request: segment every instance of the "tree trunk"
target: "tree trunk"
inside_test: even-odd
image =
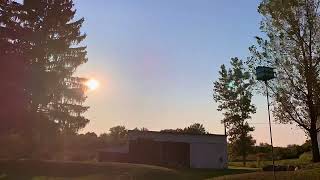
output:
[[[310,131],[310,135],[312,146],[312,152],[313,158],[313,162],[320,162],[320,157],[318,143],[317,136],[317,132],[316,130],[312,130]]]
[[[309,109],[310,121],[310,128],[309,132],[312,145],[313,162],[320,162],[320,157],[318,144],[317,135],[317,126],[318,114],[318,110],[313,101],[314,100],[314,96],[312,96],[312,90],[310,90],[311,85],[308,86],[309,83],[307,81],[308,94],[307,99],[307,104]]]
[[[242,156],[243,162],[243,166],[246,167],[246,156],[245,152]]]

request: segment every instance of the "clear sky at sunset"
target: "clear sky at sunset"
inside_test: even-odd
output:
[[[217,78],[219,68],[222,63],[228,64],[231,57],[237,56],[244,59],[249,55],[248,47],[255,43],[254,36],[261,35],[259,29],[260,15],[256,12],[259,1],[249,0],[153,0],[76,0],[77,17],[84,17],[86,21],[82,30],[88,35],[84,43],[87,47],[89,61],[79,69],[79,75],[100,80],[100,85],[97,90],[89,92],[87,103],[90,107],[86,115],[91,121],[84,131],[93,131],[99,134],[116,125],[124,125],[130,129],[137,127],[145,127],[151,130],[158,130],[170,128],[182,128],[196,122],[202,123],[210,133],[220,134],[224,132],[223,127],[220,122],[222,115],[216,110],[217,105],[212,98],[212,84]],[[250,121],[256,128],[253,134],[257,142],[269,142],[269,135],[267,121],[266,101],[264,97],[256,95],[252,100],[257,106],[257,112]],[[275,145],[300,144],[305,141],[305,133],[295,126],[273,124]]]

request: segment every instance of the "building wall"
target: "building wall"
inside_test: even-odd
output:
[[[176,142],[162,142],[144,139],[134,140],[130,141],[129,150],[129,156],[130,162],[137,163],[150,164],[167,166],[182,167],[189,167],[190,162],[189,145],[188,143]]]
[[[128,151],[129,153],[129,144],[124,144],[122,145],[116,145],[101,149],[98,150],[98,161],[103,162],[103,161],[112,162],[128,162],[129,160]]]
[[[182,134],[162,133],[149,131],[143,132],[133,131],[129,131],[129,136],[130,143],[139,139],[149,139],[153,141],[160,142],[168,142],[185,143],[189,144],[189,159],[190,163],[189,166],[193,168],[209,168],[220,169],[227,168],[227,145],[226,136],[222,135],[194,135]],[[153,146],[153,152],[156,152],[156,146]]]
[[[190,144],[190,167],[193,168],[209,168],[220,169],[227,168],[227,146],[222,144],[206,143],[194,143]]]

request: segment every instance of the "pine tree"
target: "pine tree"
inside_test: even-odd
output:
[[[247,156],[251,147],[253,146],[255,142],[249,133],[255,129],[248,124],[247,120],[251,118],[251,114],[256,113],[256,108],[251,102],[252,95],[251,88],[253,81],[250,76],[249,72],[245,71],[244,66],[242,61],[237,58],[232,58],[231,63],[232,69],[227,70],[224,64],[221,66],[221,70],[219,72],[220,76],[218,81],[214,82],[214,100],[219,103],[218,107],[218,111],[223,111],[224,118],[222,121],[228,129],[227,134],[229,136],[229,140],[231,144],[232,152],[236,155],[242,156],[244,165],[245,165]]]
[[[90,121],[82,115],[89,108],[82,105],[86,98],[85,94],[86,88],[84,83],[87,79],[73,76],[77,67],[86,62],[86,47],[79,44],[87,37],[79,31],[85,19],[73,20],[76,12],[72,0],[27,0],[22,4],[10,0],[0,1],[0,74],[2,84],[1,93],[4,95],[1,102],[3,104],[0,113],[0,120],[5,121],[1,127],[1,131],[6,130],[14,131],[23,134],[30,147],[24,151],[29,155],[36,154],[40,147],[43,147],[45,142],[51,142],[47,139],[59,134],[59,132],[68,133],[75,133],[84,127]]]
[[[81,34],[80,29],[85,19],[74,20],[76,11],[72,0],[44,0],[30,1],[25,0],[25,7],[28,17],[29,26],[33,29],[33,35],[30,39],[33,45],[30,55],[32,74],[30,91],[32,96],[32,101],[31,106],[33,111],[41,115],[40,119],[46,118],[51,122],[55,122],[61,132],[75,133],[84,127],[90,121],[82,115],[88,108],[82,105],[86,98],[85,94],[85,89],[84,83],[86,79],[74,76],[76,68],[87,61],[86,54],[86,47],[79,45],[85,38],[86,34]]]
[[[0,117],[1,121],[0,134],[14,131],[25,131],[27,114],[27,110],[29,99],[28,95],[26,91],[28,73],[27,69],[28,61],[25,56],[25,54],[31,46],[27,42],[24,37],[31,30],[24,26],[25,24],[23,17],[23,8],[21,4],[8,0],[0,1],[0,78],[1,86]]]

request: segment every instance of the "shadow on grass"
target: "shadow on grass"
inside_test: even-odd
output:
[[[0,180],[30,180],[35,177],[42,177],[41,179],[48,177],[55,177],[60,180],[72,179],[73,180],[91,180],[110,179],[133,180],[131,179],[140,180],[164,180],[201,180],[220,176],[237,174],[248,173],[256,171],[258,169],[248,168],[231,168],[223,170],[205,169],[177,169],[175,170],[162,167],[138,164],[120,163],[98,163],[94,162],[90,163],[86,162],[72,162],[50,161],[34,161],[30,160],[6,161],[0,160],[0,174],[6,174],[7,176],[0,177]]]
[[[128,177],[122,179],[179,179],[180,177],[179,173],[171,169],[154,166],[134,164],[124,163],[98,163],[68,162],[46,161],[18,160],[20,161],[7,160],[7,161],[2,160],[0,163],[0,174],[6,174],[0,180],[30,180],[34,177],[59,177],[69,179],[73,178],[78,179],[82,179],[79,177],[84,177],[97,174],[109,179],[115,179],[119,177]]]

